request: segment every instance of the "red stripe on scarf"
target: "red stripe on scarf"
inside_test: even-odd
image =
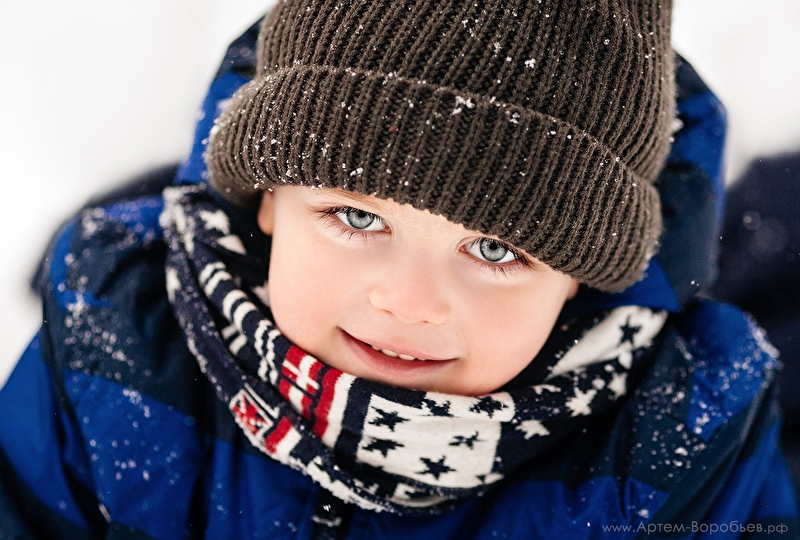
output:
[[[329,369],[322,378],[321,393],[318,403],[314,411],[315,416],[315,420],[313,424],[313,430],[318,436],[322,438],[328,426],[328,416],[335,394],[335,390],[336,384],[342,372],[336,369]]]
[[[282,417],[275,429],[265,438],[264,445],[268,453],[273,454],[275,453],[278,446],[292,427],[291,422],[286,417]]]

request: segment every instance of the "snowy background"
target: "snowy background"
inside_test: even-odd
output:
[[[258,18],[273,1],[266,0],[116,0],[112,2],[97,0],[28,0],[24,2],[0,1],[0,65],[3,71],[0,87],[0,264],[0,386],[38,326],[40,305],[27,288],[27,281],[48,238],[55,228],[90,196],[150,167],[179,161],[189,148],[195,112],[228,43]],[[800,0],[675,0],[673,41],[677,50],[689,59],[728,108],[731,129],[727,148],[729,178],[735,179],[751,158],[800,149],[800,61]]]

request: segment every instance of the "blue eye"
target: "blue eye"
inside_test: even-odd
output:
[[[483,238],[471,242],[467,247],[467,252],[479,259],[494,264],[501,264],[511,262],[518,258],[515,252],[506,244],[496,239],[490,238]]]
[[[339,210],[335,213],[336,217],[344,224],[354,229],[361,231],[382,231],[385,227],[383,221],[380,217],[372,213],[362,210],[350,207],[346,207]]]

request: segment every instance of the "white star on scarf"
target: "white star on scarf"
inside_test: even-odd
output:
[[[587,415],[591,413],[590,403],[595,396],[597,391],[593,389],[583,393],[579,388],[575,388],[575,396],[571,398],[566,402],[566,406],[572,411],[572,416]]]
[[[230,227],[229,221],[225,213],[220,210],[213,211],[215,212],[205,211],[200,211],[199,215],[203,221],[207,230],[215,229],[218,230],[225,235],[229,234]]]
[[[626,392],[627,386],[627,373],[616,373],[612,378],[612,379],[608,385],[608,388],[613,391],[616,398],[623,396]]]
[[[525,439],[529,439],[534,436],[538,435],[541,436],[545,436],[550,434],[549,430],[539,421],[534,419],[521,422],[516,429],[524,433]]]

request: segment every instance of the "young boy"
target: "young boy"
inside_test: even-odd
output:
[[[175,187],[153,178],[81,212],[58,236],[41,272],[46,321],[0,395],[0,538],[490,538],[687,537],[725,532],[735,536],[798,535],[796,501],[775,441],[780,423],[772,387],[777,355],[756,325],[735,308],[692,297],[710,276],[720,189],[721,107],[687,65],[675,61],[669,43],[670,3],[646,2],[319,2],[286,0],[232,46],[208,95],[192,154],[179,170]]]

